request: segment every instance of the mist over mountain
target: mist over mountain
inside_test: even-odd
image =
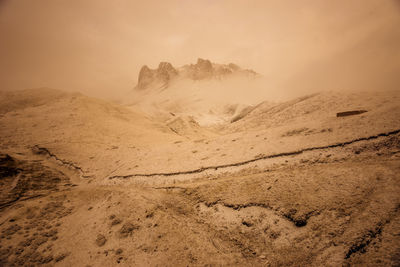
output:
[[[249,69],[242,69],[237,65],[232,63],[226,64],[216,64],[207,59],[198,58],[197,63],[185,65],[181,67],[175,68],[168,62],[160,62],[157,69],[151,69],[146,65],[143,66],[140,71],[138,77],[138,82],[135,88],[139,90],[151,88],[167,88],[172,83],[177,80],[192,80],[223,79],[235,76],[240,76],[254,78],[259,75],[254,71]]]
[[[365,89],[379,90],[383,88],[396,89],[399,79],[398,71],[400,59],[397,49],[400,45],[400,5],[398,0],[371,0],[331,1],[309,0],[305,3],[287,0],[277,1],[256,0],[250,4],[244,1],[187,1],[169,0],[161,2],[156,0],[142,1],[122,1],[117,4],[104,0],[85,0],[79,4],[65,0],[16,1],[6,0],[0,3],[0,59],[0,90],[12,90],[45,87],[81,92],[92,96],[114,99],[136,87],[139,70],[145,65],[156,70],[160,61],[169,62],[176,69],[191,62],[196,63],[197,56],[228,65],[230,61],[244,68],[250,68],[265,76],[264,91],[276,91],[290,98],[312,91]]]
[[[142,67],[138,75],[137,85],[126,95],[122,96],[121,101],[129,106],[137,108],[157,120],[167,122],[176,120],[177,116],[183,116],[183,120],[189,122],[194,120],[202,125],[209,125],[227,122],[251,106],[260,102],[266,95],[260,96],[260,86],[263,82],[262,76],[252,69],[245,69],[233,63],[225,64],[215,63],[207,59],[198,58],[196,64],[186,64],[180,67],[175,67],[169,62],[160,62],[157,69],[150,69],[146,64]],[[249,95],[249,89],[253,92]]]

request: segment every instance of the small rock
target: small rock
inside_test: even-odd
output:
[[[53,261],[53,256],[51,255],[43,257],[42,257],[40,261],[40,263],[45,264],[50,262]]]
[[[122,222],[120,219],[116,218],[117,219],[114,219],[111,223],[112,226],[119,224]]]
[[[103,246],[106,242],[107,240],[104,235],[100,234],[97,236],[96,243],[99,247]]]
[[[122,237],[126,237],[131,234],[134,230],[139,229],[139,226],[133,224],[129,222],[125,223],[122,227],[119,232],[120,232],[120,236]]]
[[[242,224],[245,226],[249,227],[253,226],[253,223],[249,221],[244,221],[246,220],[242,221]]]
[[[55,259],[56,263],[57,262],[61,261],[68,256],[68,254],[64,253],[57,255]]]
[[[36,248],[45,243],[48,241],[48,237],[42,236],[40,236],[36,238],[35,239],[32,244],[34,248],[35,246]]]

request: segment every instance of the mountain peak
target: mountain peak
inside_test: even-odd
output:
[[[252,70],[242,69],[237,65],[232,63],[226,64],[216,64],[207,59],[198,58],[196,64],[185,65],[179,68],[174,68],[172,64],[168,62],[160,62],[157,69],[150,69],[146,64],[142,67],[139,73],[137,86],[135,88],[141,90],[151,88],[167,88],[170,84],[170,82],[176,79],[198,80],[215,79],[222,79],[234,74],[245,75],[245,76],[256,77],[258,74]]]

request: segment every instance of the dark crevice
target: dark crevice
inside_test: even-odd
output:
[[[5,203],[1,203],[0,206],[0,210],[4,209],[5,208],[10,206],[19,201],[24,201],[41,197],[48,195],[46,194],[39,194],[31,196],[23,196],[23,194],[21,194],[12,200]]]
[[[48,150],[47,148],[38,146],[39,145],[34,145],[32,151],[36,154],[42,155],[46,155],[54,159],[62,164],[79,171],[80,173],[84,173],[83,172],[82,168],[78,166],[74,163],[60,158],[56,155]]]
[[[109,177],[109,179],[123,179],[135,177],[141,177],[164,176],[170,176],[190,174],[194,174],[203,172],[207,170],[217,170],[222,168],[235,167],[245,165],[254,162],[267,159],[289,156],[298,155],[308,151],[322,150],[326,149],[346,146],[355,143],[362,141],[366,141],[376,139],[380,137],[386,137],[400,133],[400,129],[397,130],[367,137],[364,137],[345,142],[343,142],[325,146],[304,148],[300,150],[269,155],[266,155],[252,159],[235,163],[225,164],[221,165],[209,166],[191,170],[185,171],[170,172],[150,173],[146,174],[146,173],[139,174],[117,175]]]
[[[356,239],[350,247],[345,256],[345,259],[349,259],[352,255],[357,253],[362,254],[367,252],[368,247],[371,243],[373,241],[381,236],[384,227],[388,224],[393,220],[393,218],[397,216],[400,209],[400,205],[397,205],[395,209],[389,213],[387,217],[376,225],[376,227],[372,230],[370,230],[362,236]]]
[[[277,209],[272,207],[267,204],[263,203],[255,203],[235,204],[231,204],[225,203],[219,200],[217,201],[204,203],[207,207],[211,207],[217,204],[219,204],[231,209],[238,210],[245,208],[252,207],[259,207],[267,209],[273,211],[279,216],[291,222],[297,227],[302,227],[307,225],[307,223],[308,219],[315,215],[317,215],[320,213],[317,211],[312,211],[306,214],[299,216],[294,216],[294,213],[290,211],[287,213],[282,213],[277,210]]]
[[[233,204],[219,203],[229,208],[231,208],[235,210],[239,210],[243,208],[254,207],[259,207],[271,210],[275,210],[272,207],[264,203],[253,203],[237,204]]]
[[[309,218],[315,215],[317,215],[320,213],[317,211],[312,211],[305,214],[299,215],[296,216],[297,211],[295,212],[290,211],[287,213],[283,214],[283,216],[293,223],[297,227],[302,227],[307,225]]]
[[[346,254],[345,259],[349,259],[353,253],[365,253],[367,250],[368,245],[376,238],[381,234],[383,226],[379,224],[379,226],[374,229],[375,230],[370,230],[363,236],[356,241],[350,248]]]

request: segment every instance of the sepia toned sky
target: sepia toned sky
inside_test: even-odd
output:
[[[293,90],[361,89],[397,89],[400,83],[400,0],[306,0],[302,1],[282,0],[150,0],[146,1],[126,0],[0,0],[0,90],[10,90],[40,87],[44,86],[68,90],[78,90],[88,94],[100,96],[114,96],[130,90],[134,87],[140,67],[145,64],[155,68],[160,61],[168,61],[177,66],[194,62],[200,57],[219,63],[233,62],[243,67],[253,69],[263,75],[266,81],[265,87]]]

